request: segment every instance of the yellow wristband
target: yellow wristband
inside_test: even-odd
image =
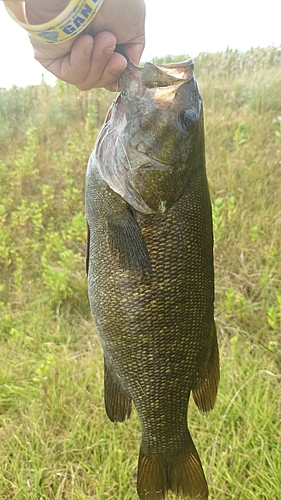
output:
[[[83,31],[90,23],[93,20],[102,4],[103,0],[70,0],[68,5],[56,19],[40,25],[31,25],[27,23],[24,1],[12,1],[4,0],[5,7],[10,16],[29,33],[32,37],[45,43],[58,43],[66,41],[73,38]]]

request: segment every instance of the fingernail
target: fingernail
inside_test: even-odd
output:
[[[114,51],[116,46],[114,45],[115,46],[107,47],[105,48],[104,51],[105,54],[112,54]]]

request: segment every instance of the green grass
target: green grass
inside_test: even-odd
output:
[[[122,424],[111,424],[105,414],[103,404],[103,377],[102,354],[89,310],[85,272],[84,176],[88,157],[112,96],[102,90],[83,93],[59,81],[54,89],[44,85],[0,92],[0,347],[0,499],[137,500],[135,484],[140,431],[136,411],[130,420]],[[216,407],[206,418],[200,415],[192,401],[189,410],[190,429],[204,466],[210,489],[210,500],[279,500],[281,489],[281,205],[281,145],[280,141],[281,91],[280,49],[269,48],[250,51],[247,55],[231,51],[221,54],[201,54],[196,61],[197,77],[204,100],[208,173],[213,206],[215,235],[216,313],[221,355],[221,380]]]

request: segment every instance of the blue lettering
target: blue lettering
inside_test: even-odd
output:
[[[86,20],[78,16],[73,22],[78,29],[79,27],[80,26],[85,22],[85,21]]]
[[[67,24],[67,26],[63,28],[63,32],[67,34],[70,34],[76,31],[75,27],[69,24],[68,26]]]
[[[92,12],[92,10],[86,3],[85,9],[84,7],[82,11],[81,9],[81,15],[83,15],[87,20],[88,15]]]

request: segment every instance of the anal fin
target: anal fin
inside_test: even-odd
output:
[[[215,323],[213,326],[213,338],[211,347],[211,351],[207,365],[205,371],[203,375],[199,381],[197,386],[192,391],[194,400],[197,406],[202,413],[207,413],[212,410],[215,404],[216,397],[219,383],[220,375],[219,358],[219,354]]]
[[[132,407],[132,403],[131,399],[123,390],[121,386],[115,378],[111,374],[105,359],[104,360],[104,399],[106,412],[109,418],[113,422],[122,422],[130,417]]]

